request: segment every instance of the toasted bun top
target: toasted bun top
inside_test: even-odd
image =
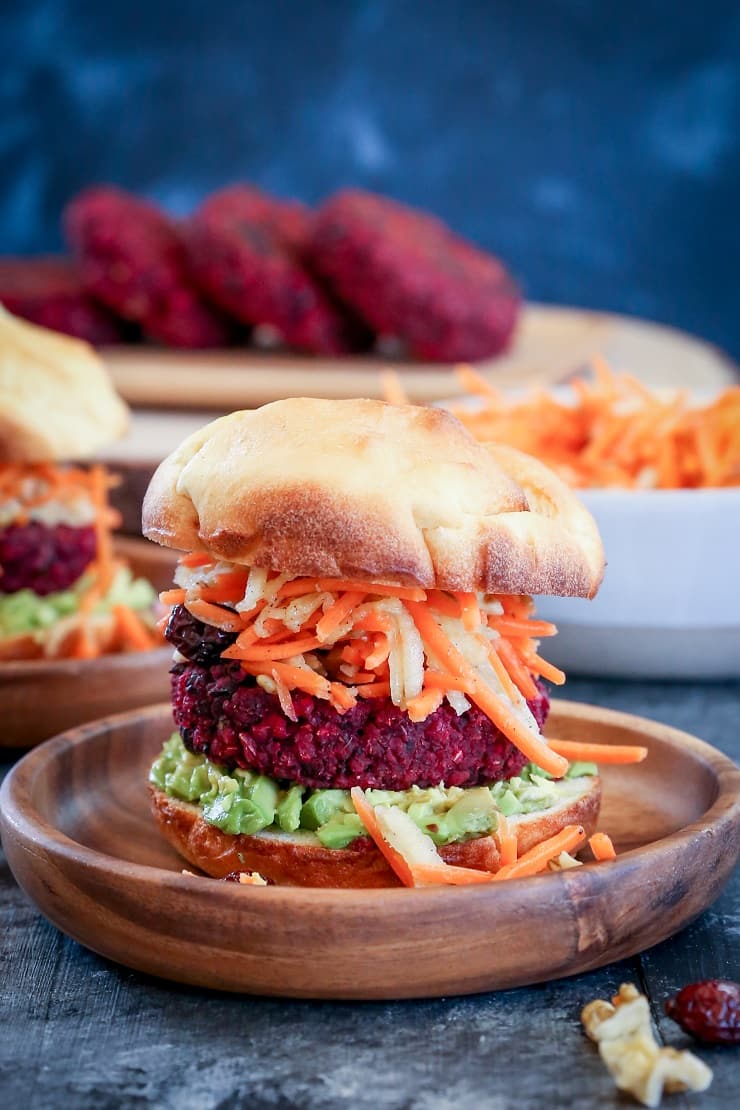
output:
[[[0,462],[37,462],[86,458],[124,433],[128,422],[128,409],[114,389],[101,360],[87,343],[20,320],[0,307]]]
[[[590,596],[596,591],[603,571],[603,551],[594,521],[572,492],[543,465],[513,450],[481,445],[445,410],[388,404],[372,400],[331,401],[301,398],[280,401],[220,418],[191,436],[158,467],[144,501],[143,528],[147,537],[170,547],[208,552],[221,559],[299,575],[359,577],[453,590]]]

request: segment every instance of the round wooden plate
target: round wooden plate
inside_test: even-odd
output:
[[[31,747],[61,731],[108,714],[156,702],[169,695],[169,670],[172,654],[172,647],[164,646],[156,651],[106,655],[92,660],[30,660],[14,662],[0,662],[0,749]],[[158,591],[171,587],[177,554],[144,540],[118,537],[116,541],[116,553],[127,561],[136,575],[147,578]]]
[[[642,765],[605,767],[602,827],[612,834],[620,855],[613,864],[589,864],[571,871],[487,886],[383,891],[245,887],[181,873],[183,863],[157,834],[149,812],[146,782],[148,766],[172,728],[170,707],[156,705],[70,731],[25,756],[6,779],[0,794],[0,827],[9,864],[20,885],[52,923],[95,952],[146,973],[205,987],[292,997],[367,999],[437,996],[512,987],[578,973],[633,954],[668,937],[705,909],[718,896],[736,861],[740,837],[740,773],[723,754],[685,733],[630,715],[564,702],[553,706],[550,728],[562,738],[648,744],[651,753]]]

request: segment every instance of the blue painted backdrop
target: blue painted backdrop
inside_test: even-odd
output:
[[[58,214],[65,200],[85,183],[108,179],[142,192],[184,213],[209,189],[245,177],[275,192],[315,201],[340,185],[357,183],[433,209],[461,231],[503,255],[533,298],[623,310],[683,326],[740,353],[740,218],[740,5],[735,1],[487,0],[373,0],[306,0],[292,3],[138,0],[0,0],[0,252],[38,252],[60,248]]]

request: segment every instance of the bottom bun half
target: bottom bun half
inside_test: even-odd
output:
[[[214,878],[222,878],[234,871],[256,871],[275,884],[287,886],[349,888],[384,888],[402,885],[370,837],[359,837],[342,849],[325,848],[312,833],[306,831],[293,833],[267,830],[255,835],[229,834],[206,822],[197,806],[174,798],[154,787],[150,787],[153,814],[163,835],[185,860]],[[517,836],[519,856],[570,824],[582,824],[588,837],[595,831],[601,802],[601,780],[597,775],[585,779],[582,790],[546,810],[507,819]],[[484,836],[440,847],[439,853],[447,863],[492,872],[499,868],[499,853],[494,837]]]

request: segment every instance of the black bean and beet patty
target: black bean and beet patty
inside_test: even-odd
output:
[[[274,778],[317,788],[361,786],[397,790],[438,785],[469,787],[513,777],[528,761],[475,705],[460,717],[446,702],[422,722],[414,722],[388,698],[366,698],[342,715],[327,702],[297,691],[292,696],[296,722],[286,718],[275,695],[267,693],[234,661],[220,661],[219,656],[233,637],[202,625],[178,606],[170,620],[167,636],[189,660],[175,664],[172,673],[173,713],[186,747],[226,766],[253,769]],[[550,704],[542,686],[538,698],[528,702],[541,728]]]

